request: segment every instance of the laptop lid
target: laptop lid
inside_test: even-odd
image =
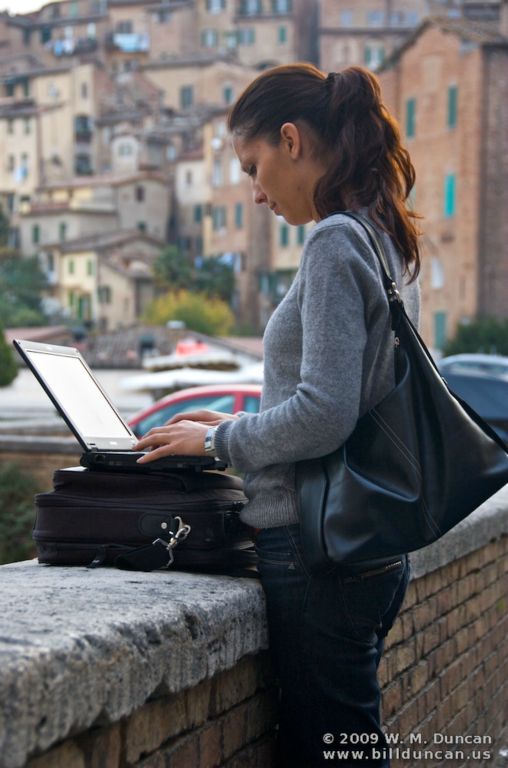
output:
[[[86,451],[103,451],[130,450],[138,440],[113,405],[79,352],[76,348],[14,339],[13,343],[75,436]]]

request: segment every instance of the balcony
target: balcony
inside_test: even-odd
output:
[[[145,33],[130,33],[117,32],[106,35],[106,47],[110,50],[118,50],[127,53],[144,53],[149,51],[150,47],[150,36]]]

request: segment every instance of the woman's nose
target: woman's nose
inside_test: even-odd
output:
[[[267,197],[263,191],[262,191],[258,185],[254,185],[253,194],[254,202],[257,204],[267,203]]]

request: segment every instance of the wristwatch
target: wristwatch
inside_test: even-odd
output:
[[[215,455],[215,435],[217,427],[212,427],[207,430],[205,435],[204,442],[204,450],[207,455]]]

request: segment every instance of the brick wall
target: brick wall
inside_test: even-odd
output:
[[[436,768],[450,763],[456,766],[495,766],[495,756],[502,745],[501,733],[508,714],[508,618],[506,609],[508,570],[508,536],[504,535],[471,553],[411,581],[405,603],[389,637],[380,668],[385,729],[392,735],[392,768]],[[273,768],[273,737],[277,714],[277,695],[267,653],[263,652],[255,656],[246,656],[232,669],[177,694],[153,698],[120,722],[95,728],[69,739],[26,764],[29,768]],[[482,737],[483,744],[449,744],[450,737]],[[462,750],[464,755],[452,760],[446,750]],[[445,734],[447,743],[441,741],[435,742],[434,734]]]

